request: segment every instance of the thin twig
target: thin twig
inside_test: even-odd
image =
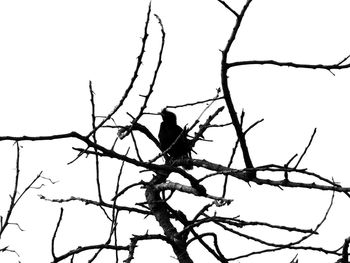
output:
[[[94,94],[91,81],[89,81],[90,100],[91,102],[91,111],[92,129],[95,130],[96,130],[96,114],[95,109]],[[100,179],[100,175],[99,160],[99,156],[96,154],[95,154],[95,167],[96,177],[96,181],[98,196],[99,200],[101,201],[103,200],[102,197]],[[97,144],[97,140],[96,133],[95,131],[92,135],[93,141],[96,145]],[[97,149],[95,148],[94,147],[95,152],[96,153],[97,153]]]
[[[264,121],[264,119],[261,119],[257,121],[250,126],[249,126],[247,130],[244,131],[244,135],[245,135],[253,128],[260,123]]]
[[[117,193],[111,200],[113,201],[118,198],[118,197],[122,195],[127,191],[134,187],[142,185],[142,186],[146,184],[143,182],[137,182],[139,183],[134,183],[130,185],[129,185],[122,190]]]
[[[16,198],[18,191],[18,185],[20,173],[20,146],[17,140],[16,142],[16,169],[15,182],[12,195],[10,195],[10,204],[4,221],[2,217],[1,218],[1,223],[0,234],[0,238],[5,230],[9,224],[9,221],[11,217],[13,211],[16,204]]]
[[[317,129],[315,128],[311,137],[308,144],[304,150],[304,151],[300,157],[294,168],[295,169],[297,168],[302,159],[305,155],[311,144],[316,133]]]
[[[197,133],[196,132],[194,137],[191,141],[191,147],[194,147],[195,143],[201,138],[213,119],[222,111],[223,111],[224,107],[223,105],[222,107],[220,107],[211,115],[207,118],[206,122],[202,125],[201,124],[199,130]]]
[[[321,248],[307,247],[300,247],[294,246],[298,244],[299,244],[307,239],[316,233],[320,227],[325,221],[333,204],[334,198],[334,192],[333,192],[330,204],[326,211],[324,216],[320,222],[315,228],[312,233],[309,234],[305,236],[294,242],[288,243],[290,244],[281,245],[273,244],[279,248],[268,249],[257,251],[251,252],[247,254],[241,255],[237,257],[230,259],[230,262],[232,259],[232,261],[240,259],[249,257],[253,255],[263,254],[264,253],[273,252],[284,249],[295,249],[312,250],[321,252],[326,253],[337,255],[336,251],[332,251]]]
[[[14,205],[16,205],[19,201],[29,189],[34,188],[32,187],[35,182],[40,178],[43,176],[41,176],[42,174],[42,170],[32,181],[23,191],[19,196],[15,202]]]
[[[79,246],[79,247],[68,252],[60,256],[56,257],[56,259],[51,263],[56,263],[73,256],[83,252],[93,250],[100,249],[119,250],[126,250],[126,252],[129,248],[129,246],[120,246],[116,247],[113,245],[100,244],[96,245],[84,246]]]
[[[194,106],[205,103],[219,100],[224,99],[224,97],[214,97],[214,98],[203,100],[202,100],[195,102],[187,103],[178,105],[174,105],[166,106],[167,110],[169,108],[179,108],[183,107]],[[152,114],[157,115],[159,114],[155,114],[154,113]],[[147,114],[151,114],[153,113],[149,113]]]
[[[228,7],[227,3],[221,0],[218,0],[218,2],[219,2],[226,8],[231,12],[237,17],[240,15],[229,6]]]
[[[65,199],[51,199],[46,197],[42,195],[39,195],[39,198],[44,200],[47,201],[57,203],[65,203],[77,201],[85,204],[86,205],[92,205],[96,206],[100,208],[101,206],[104,207],[113,209],[113,204],[111,204],[103,202],[103,203],[96,201],[88,199],[77,197],[72,197]],[[132,212],[138,213],[144,215],[150,215],[149,211],[144,210],[133,207],[123,206],[116,205],[114,209],[118,209],[120,211],[125,211],[129,213]]]
[[[346,57],[337,64],[340,65],[345,62],[349,57],[350,59],[350,55],[349,55]]]
[[[119,211],[120,210],[116,209],[116,203],[117,199],[116,197],[113,201],[113,205],[112,214],[113,215],[111,227],[110,236],[109,241],[112,236],[114,233],[114,244],[117,248],[118,244],[117,231],[117,226],[118,222],[117,221],[119,213]],[[117,178],[117,182],[115,190],[115,196],[117,196],[118,195],[120,186],[120,182],[124,167],[125,163],[125,161],[123,161],[120,167],[119,172]],[[117,250],[115,251],[116,263],[118,263],[119,259],[118,252]],[[128,148],[127,153],[126,151],[125,155],[128,155],[130,148]]]
[[[219,98],[220,91],[222,90],[218,89],[217,88],[217,93],[213,99],[211,101],[204,109],[196,119],[195,121],[188,130],[187,132],[191,131],[199,122],[199,121],[202,116],[210,107],[215,101],[215,100]]]
[[[143,162],[143,161],[140,154],[136,139],[133,132],[132,131],[130,132],[134,146],[136,153],[137,156],[139,161]]]
[[[227,263],[228,261],[221,251],[220,247],[218,244],[218,239],[216,234],[211,232],[207,232],[199,235],[197,234],[195,235],[194,233],[194,237],[189,240],[188,239],[187,246],[191,244],[193,241],[198,240],[209,252],[221,262],[223,263]],[[215,251],[209,247],[205,242],[204,245],[201,241],[203,237],[207,237],[205,236],[209,236],[213,237],[213,243],[216,251]]]

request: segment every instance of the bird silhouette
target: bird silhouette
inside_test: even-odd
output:
[[[160,126],[159,132],[158,136],[160,144],[160,148],[163,152],[170,148],[167,153],[170,157],[170,161],[173,160],[183,159],[187,158],[191,158],[191,141],[187,137],[186,130],[182,129],[177,123],[176,115],[172,112],[162,109],[161,114],[163,121]],[[193,168],[193,163],[188,163],[182,166],[188,170]]]

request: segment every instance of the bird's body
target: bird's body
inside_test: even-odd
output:
[[[175,114],[164,109],[161,113],[163,120],[161,124],[158,136],[160,144],[160,148],[163,152],[167,150],[171,145],[171,148],[166,153],[173,159],[191,158],[191,148],[190,141],[187,137],[186,133],[181,127],[177,125],[176,118]],[[184,166],[185,169],[192,169],[192,163]]]

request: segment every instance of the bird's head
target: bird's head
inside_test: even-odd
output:
[[[177,120],[176,122],[176,115],[172,112],[166,110],[168,109],[164,108],[161,112],[160,115],[161,115],[164,122],[172,124],[176,124]]]

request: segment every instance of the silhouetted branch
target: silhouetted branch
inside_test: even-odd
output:
[[[48,201],[56,203],[64,203],[68,202],[77,201],[84,203],[86,205],[90,205],[88,204],[94,205],[100,207],[111,208],[112,210],[114,206],[112,204],[108,204],[108,203],[91,200],[83,198],[76,197],[72,197],[65,199],[50,199],[42,195],[39,195],[40,198],[46,201]],[[135,212],[141,214],[148,215],[151,214],[147,211],[132,207],[122,206],[116,205],[115,208],[120,211]]]
[[[278,247],[276,248],[268,249],[257,251],[251,252],[247,254],[241,255],[237,257],[231,259],[229,259],[233,261],[235,260],[249,257],[255,255],[273,252],[284,249],[307,250],[316,251],[328,254],[338,255],[339,253],[336,252],[336,250],[329,250],[322,248],[313,247],[297,246],[295,245],[299,244],[307,239],[313,235],[317,233],[318,230],[326,220],[332,206],[333,206],[334,197],[334,193],[333,191],[330,204],[327,209],[322,219],[318,224],[313,231],[299,239],[297,241],[291,242],[287,244],[281,245],[275,244],[273,245]]]
[[[219,89],[217,89],[217,93],[216,95],[211,101],[204,109],[197,118],[187,131],[187,133],[193,129],[199,122],[199,121],[202,116],[210,107],[215,101],[215,100],[219,98],[219,95],[221,90]]]
[[[129,246],[117,246],[117,247],[113,245],[99,244],[100,245],[81,246],[64,254],[60,256],[57,256],[52,263],[56,263],[64,260],[70,257],[86,251],[94,250],[99,249],[121,250],[126,250],[126,252],[129,248]]]
[[[120,167],[117,179],[117,183],[115,189],[115,198],[113,198],[113,204],[111,225],[110,238],[111,238],[114,233],[114,244],[117,248],[118,244],[117,227],[118,224],[117,221],[119,213],[120,210],[116,209],[117,208],[116,205],[117,197],[119,193],[120,184],[121,176],[122,176],[125,163],[124,161],[123,161]],[[117,250],[115,251],[116,263],[118,263],[119,255],[118,257],[118,252]],[[127,149],[126,156],[128,153],[130,148]]]
[[[158,139],[151,133],[147,127],[139,123],[134,123],[133,126],[126,126],[120,127],[119,131],[120,131],[121,135],[122,134],[128,130],[131,129],[131,131],[138,131],[142,133],[149,139],[159,148],[160,148],[160,145]]]
[[[292,259],[290,263],[298,263],[298,258],[297,260],[298,255],[297,253],[293,259]]]
[[[39,136],[0,136],[0,141],[5,141],[9,140],[10,141],[17,141],[15,142],[24,141],[40,141],[55,140],[59,139],[76,138],[86,138],[76,132],[71,132],[69,133],[59,134],[55,135]]]
[[[306,233],[312,235],[317,234],[316,230],[308,229],[303,229],[295,227],[279,225],[276,225],[264,222],[252,221],[247,221],[241,220],[237,218],[231,218],[216,216],[215,215],[211,216],[207,215],[203,212],[200,214],[204,214],[205,218],[196,220],[192,220],[191,223],[186,226],[179,234],[193,228],[198,227],[204,224],[210,223],[214,223],[219,222],[217,223],[225,224],[239,228],[241,228],[247,226],[262,226],[267,227],[272,229],[276,229],[285,231],[302,233]]]
[[[19,168],[20,158],[20,147],[17,141],[16,144],[16,170],[15,181],[13,189],[12,195],[10,195],[10,202],[8,210],[6,214],[5,219],[1,216],[0,225],[0,240],[5,230],[10,223],[10,219],[14,209],[16,202],[16,198],[18,191],[18,184],[20,172],[20,166]],[[8,251],[8,246],[4,248],[1,249],[4,251]]]
[[[14,204],[14,207],[24,195],[29,189],[34,188],[33,186],[36,181],[40,178],[42,178],[42,170],[32,181],[23,191],[16,200]]]
[[[161,191],[166,190],[177,190],[177,191],[195,195],[201,195],[207,198],[215,200],[222,202],[228,203],[228,204],[232,202],[233,200],[215,196],[207,194],[204,195],[196,189],[192,187],[188,186],[182,184],[169,181],[166,181],[166,182],[158,184],[154,186],[155,190]]]
[[[294,168],[297,168],[302,159],[305,155],[311,144],[316,133],[317,129],[315,128],[311,137],[308,144],[304,150],[304,151],[300,157]]]
[[[237,17],[239,17],[239,14],[235,11],[229,6],[228,7],[227,3],[221,0],[218,0],[218,2],[219,2],[226,8],[231,12]]]
[[[92,125],[92,129],[95,130],[96,128],[96,115],[95,110],[94,93],[92,87],[92,83],[90,80],[89,85],[90,95],[91,107]],[[99,156],[96,154],[95,155],[95,163],[96,181],[97,189],[99,200],[102,201],[102,197],[100,181],[100,175],[99,160]],[[97,144],[97,140],[96,133],[95,131],[92,135],[93,141],[96,145]],[[96,152],[97,154],[97,149],[95,147],[95,154]]]
[[[196,132],[194,137],[191,141],[191,147],[194,147],[195,143],[201,138],[206,130],[209,126],[211,122],[224,108],[224,106],[223,106],[219,108],[214,112],[214,113],[207,118],[206,122],[202,125],[200,125],[199,130],[200,131]]]
[[[247,258],[256,255],[260,255],[262,254],[276,252],[285,249],[284,247],[280,247],[276,248],[271,248],[258,251],[251,252],[246,254],[235,257],[230,258],[227,260],[231,261],[235,261],[239,259]],[[314,251],[327,254],[338,256],[342,255],[334,250],[329,250],[319,247],[304,246],[300,246],[298,247],[288,247],[288,249],[295,250],[305,250]]]
[[[329,71],[332,70],[339,70],[343,69],[350,68],[350,63],[341,65],[341,63],[345,61],[346,59],[336,64],[327,65],[321,64],[302,64],[291,62],[280,62],[273,60],[261,60],[241,61],[229,63],[227,65],[229,68],[238,66],[259,65],[271,65],[285,67],[285,66],[294,68],[315,69],[324,69]]]
[[[137,144],[136,138],[135,137],[133,133],[134,132],[130,132],[134,146],[136,153],[137,156],[139,161],[142,162],[143,162],[143,161],[140,154],[138,145]]]
[[[130,239],[131,241],[129,247],[129,254],[126,260],[123,261],[126,263],[130,263],[134,257],[135,250],[139,241],[148,240],[153,240],[158,239],[166,242],[170,244],[171,244],[171,241],[166,237],[162,235],[151,235],[147,233],[148,234],[142,235],[132,235],[134,236]]]
[[[333,191],[330,203],[321,221],[317,225],[314,230],[316,233],[323,224],[326,220],[331,209],[333,205],[334,201],[335,192]],[[315,234],[313,233],[311,233],[307,235],[294,242],[292,242],[289,244],[287,245],[291,246],[294,246],[303,242],[309,238],[313,235]]]
[[[342,187],[314,173],[309,172],[305,170],[296,169],[283,167],[284,166],[268,165],[259,167],[252,169],[247,169],[241,170],[233,169],[217,164],[211,163],[207,161],[193,159],[192,161],[194,166],[202,167],[211,170],[219,172],[222,174],[228,174],[242,180],[247,181],[247,175],[253,171],[256,173],[257,171],[288,172],[296,172],[313,176],[319,179],[334,185],[332,186],[318,185],[314,183],[308,183],[294,182],[283,180],[275,180],[255,178],[250,180],[258,184],[287,187],[298,187],[311,189],[328,190],[347,193],[347,195],[350,191],[350,188]],[[190,181],[192,186],[205,179],[209,177],[208,176],[199,180],[196,179],[185,171],[177,167],[166,165],[157,165],[157,164],[141,162],[137,160],[115,152],[93,142],[76,132],[71,132],[71,133],[47,136],[30,137],[30,136],[15,137],[7,136],[0,137],[0,140],[10,140],[21,141],[30,140],[34,141],[49,140],[67,138],[76,138],[86,143],[90,147],[94,148],[95,147],[99,150],[98,154],[101,156],[106,156],[119,159],[135,165],[141,167],[154,171],[161,171],[174,172],[178,173]],[[174,162],[177,165],[181,165],[184,161],[181,160]],[[86,153],[95,154],[95,152],[89,151]],[[86,151],[83,149],[76,149],[80,151]],[[202,126],[204,127],[202,131],[205,130],[205,124]],[[200,132],[195,136],[199,137]],[[207,122],[209,121],[210,117]]]
[[[349,263],[348,256],[349,255],[348,250],[350,241],[350,237],[349,237],[345,239],[342,251],[342,257],[340,261],[340,263]]]
[[[19,193],[18,187],[19,183],[20,173],[20,148],[21,148],[18,142],[16,142],[16,168],[15,181],[12,194],[10,196],[10,203],[5,217],[1,216],[0,217],[0,241],[2,237],[4,232],[7,228],[9,225],[13,225],[17,226],[20,231],[24,231],[23,230],[18,223],[14,223],[10,222],[13,212],[15,208],[18,203],[22,198],[27,191],[32,188],[33,184],[41,177],[42,172],[39,173],[26,187],[22,192],[23,193]],[[6,246],[2,248],[1,247],[0,251],[5,252],[5,251],[10,252],[12,252],[18,255],[16,251],[14,250],[9,249],[9,246]]]
[[[193,263],[193,262],[188,253],[186,245],[186,240],[180,238],[176,229],[172,223],[170,219],[170,214],[167,209],[167,204],[160,199],[159,193],[154,187],[159,184],[164,182],[169,175],[169,173],[165,172],[158,172],[156,176],[151,179],[150,183],[146,187],[145,196],[150,210],[153,215],[158,222],[168,240],[169,240],[174,252],[178,259],[179,263]]]
[[[137,62],[135,70],[130,83],[123,96],[119,102],[111,112],[106,116],[104,120],[91,131],[87,136],[88,137],[89,137],[93,134],[109,120],[112,118],[112,117],[119,109],[122,106],[129,94],[129,93],[133,87],[136,80],[137,79],[139,70],[142,64],[143,54],[144,56],[145,51],[145,47],[148,36],[148,27],[150,19],[151,8],[151,4],[150,2],[149,6],[146,20],[144,30],[144,34],[142,38],[142,44],[139,56],[137,58]]]
[[[174,105],[166,106],[166,109],[171,108],[179,108],[183,107],[194,106],[205,103],[219,100],[224,99],[224,97],[219,97],[215,96],[214,98],[204,100],[196,101],[198,102],[187,103],[179,105]]]
[[[227,263],[228,261],[226,257],[223,254],[220,249],[220,247],[218,244],[218,239],[216,234],[211,232],[207,232],[209,233],[205,233],[198,235],[199,234],[195,234],[193,238],[192,238],[187,242],[187,246],[188,246],[194,241],[198,240],[213,256],[221,262],[223,263]],[[216,251],[215,251],[209,247],[205,242],[203,245],[203,237],[207,237],[205,236],[209,236],[213,237],[213,243]]]
[[[233,162],[233,159],[236,153],[238,147],[239,141],[238,139],[237,139],[233,148],[232,147],[232,151],[227,167],[229,167],[230,168]],[[225,175],[225,177],[223,187],[222,197],[225,197],[226,195],[228,180],[228,175]]]
[[[58,262],[57,259],[56,255],[55,254],[55,241],[60,224],[63,216],[63,212],[64,212],[63,208],[61,206],[60,212],[59,219],[58,219],[54,233],[52,237],[51,244],[51,253],[54,260],[52,261],[54,262]]]
[[[143,114],[145,109],[146,109],[148,101],[153,91],[153,89],[160,67],[162,63],[162,57],[164,48],[165,40],[165,33],[163,25],[161,20],[158,15],[154,14],[160,24],[162,36],[161,46],[158,57],[158,62],[154,73],[153,78],[148,91],[147,95],[143,96],[144,98],[144,102],[140,109],[139,113],[138,114],[133,120],[131,124],[131,128],[135,123],[137,123]],[[123,135],[119,137],[122,139],[127,136],[130,133],[131,129],[130,127],[126,132],[122,134]]]
[[[349,195],[350,191],[350,187],[343,187],[337,184],[314,173],[308,171],[304,169],[297,169],[276,165],[269,165],[257,167],[253,169],[244,169],[240,170],[231,168],[205,160],[191,159],[194,166],[205,168],[216,172],[205,176],[198,180],[199,183],[213,176],[221,174],[224,175],[229,175],[236,178],[244,181],[248,181],[247,174],[253,170],[255,173],[258,172],[268,171],[273,172],[293,172],[308,175],[316,178],[322,181],[326,182],[331,185],[324,185],[313,183],[294,182],[287,180],[275,180],[258,178],[258,177],[248,180],[254,182],[259,185],[268,185],[280,187],[302,188],[323,190],[341,192]]]
[[[145,185],[145,183],[143,182],[137,182],[139,183],[135,183],[130,185],[126,187],[122,190],[118,192],[115,196],[115,197],[112,198],[112,201],[116,199],[130,189],[136,186]]]
[[[232,125],[232,122],[228,122],[230,123],[218,124],[212,124],[207,127],[209,128],[220,128]]]
[[[224,50],[222,51],[221,70],[221,80],[225,101],[234,127],[241,146],[242,151],[245,164],[247,168],[253,168],[253,164],[251,159],[241,124],[239,121],[230,93],[228,82],[228,70],[230,67],[227,62],[228,54],[233,43],[235,39],[241,24],[243,18],[252,0],[248,0],[243,7],[241,11],[237,16],[236,23],[229,38]],[[247,174],[247,178],[250,179],[255,177],[254,171]]]
[[[244,131],[244,135],[245,135],[253,128],[260,123],[264,121],[264,119],[261,119],[257,121],[250,126],[249,126],[247,130]]]

